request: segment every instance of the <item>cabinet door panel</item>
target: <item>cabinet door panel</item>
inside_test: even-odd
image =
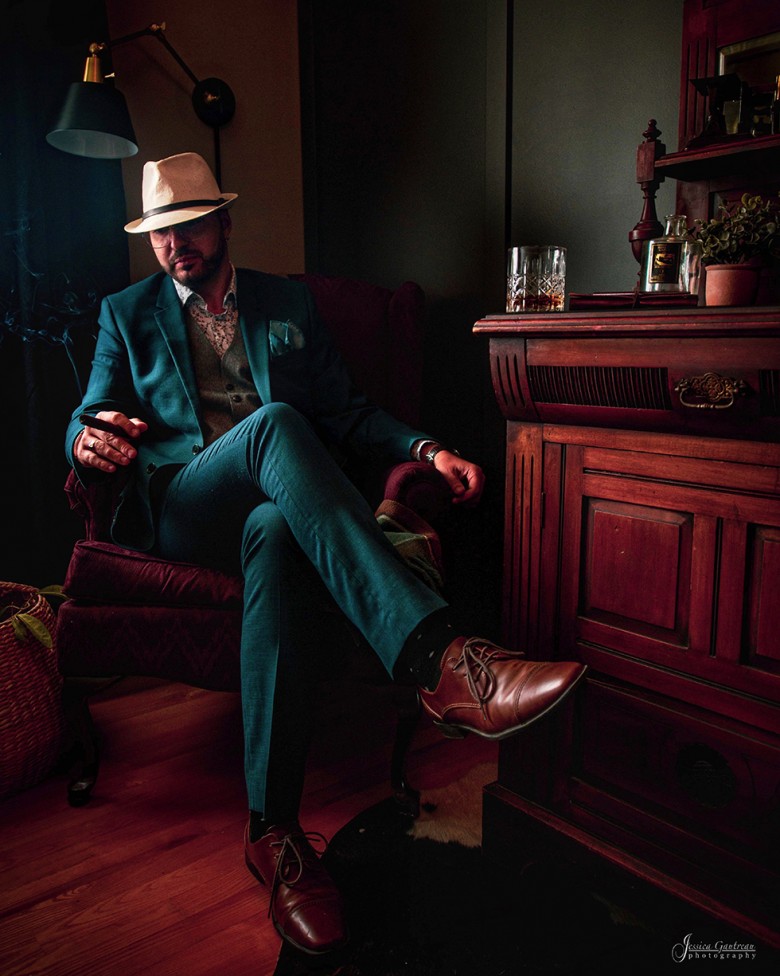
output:
[[[594,619],[657,634],[662,631],[679,644],[686,641],[690,587],[692,520],[689,514],[602,499],[585,499],[584,568],[579,612]]]
[[[561,558],[562,636],[565,644],[562,655],[582,641],[599,644],[626,655],[667,667],[689,670],[691,655],[707,656],[710,652],[717,535],[717,521],[708,511],[701,515],[701,495],[709,501],[711,493],[654,479],[647,458],[640,479],[632,463],[626,476],[622,462],[636,460],[634,453],[570,447],[567,452]]]
[[[776,673],[780,672],[780,528],[767,526],[756,526],[752,535],[752,547],[750,572],[747,590],[748,618],[748,659],[752,665],[765,668]]]
[[[635,451],[604,450],[592,445],[567,447],[560,543],[561,599],[559,656],[577,655],[605,673],[674,695],[701,706],[722,708],[739,720],[754,713],[759,724],[773,726],[778,717],[769,705],[780,695],[780,501],[770,490],[777,471],[731,462],[679,459],[658,465],[658,457]]]

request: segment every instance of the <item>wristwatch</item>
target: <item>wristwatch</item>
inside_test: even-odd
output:
[[[438,443],[433,443],[425,452],[423,455],[423,460],[432,465],[437,454],[443,450],[446,450],[458,456],[460,456],[457,451]]]

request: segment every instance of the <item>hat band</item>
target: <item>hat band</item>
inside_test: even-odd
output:
[[[143,213],[142,219],[144,219],[164,213],[180,210],[196,206],[219,206],[225,202],[225,198],[221,197],[217,199],[200,199],[177,202],[148,210]]]

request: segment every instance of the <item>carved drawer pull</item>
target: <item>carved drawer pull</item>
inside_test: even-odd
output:
[[[746,395],[748,387],[743,380],[722,376],[713,372],[708,372],[698,376],[681,379],[674,388],[675,392],[679,395],[681,405],[688,408],[697,409],[728,409],[735,405],[736,396]]]

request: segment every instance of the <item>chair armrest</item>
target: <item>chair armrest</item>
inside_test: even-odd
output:
[[[67,476],[64,488],[70,509],[85,521],[85,539],[93,541],[111,541],[110,531],[114,511],[117,505],[123,482],[122,478],[112,478],[97,480],[85,486],[78,478],[72,469]]]
[[[424,462],[409,461],[395,465],[387,474],[384,489],[384,498],[399,502],[412,510],[435,527],[452,509],[452,493],[444,477],[432,466]]]

